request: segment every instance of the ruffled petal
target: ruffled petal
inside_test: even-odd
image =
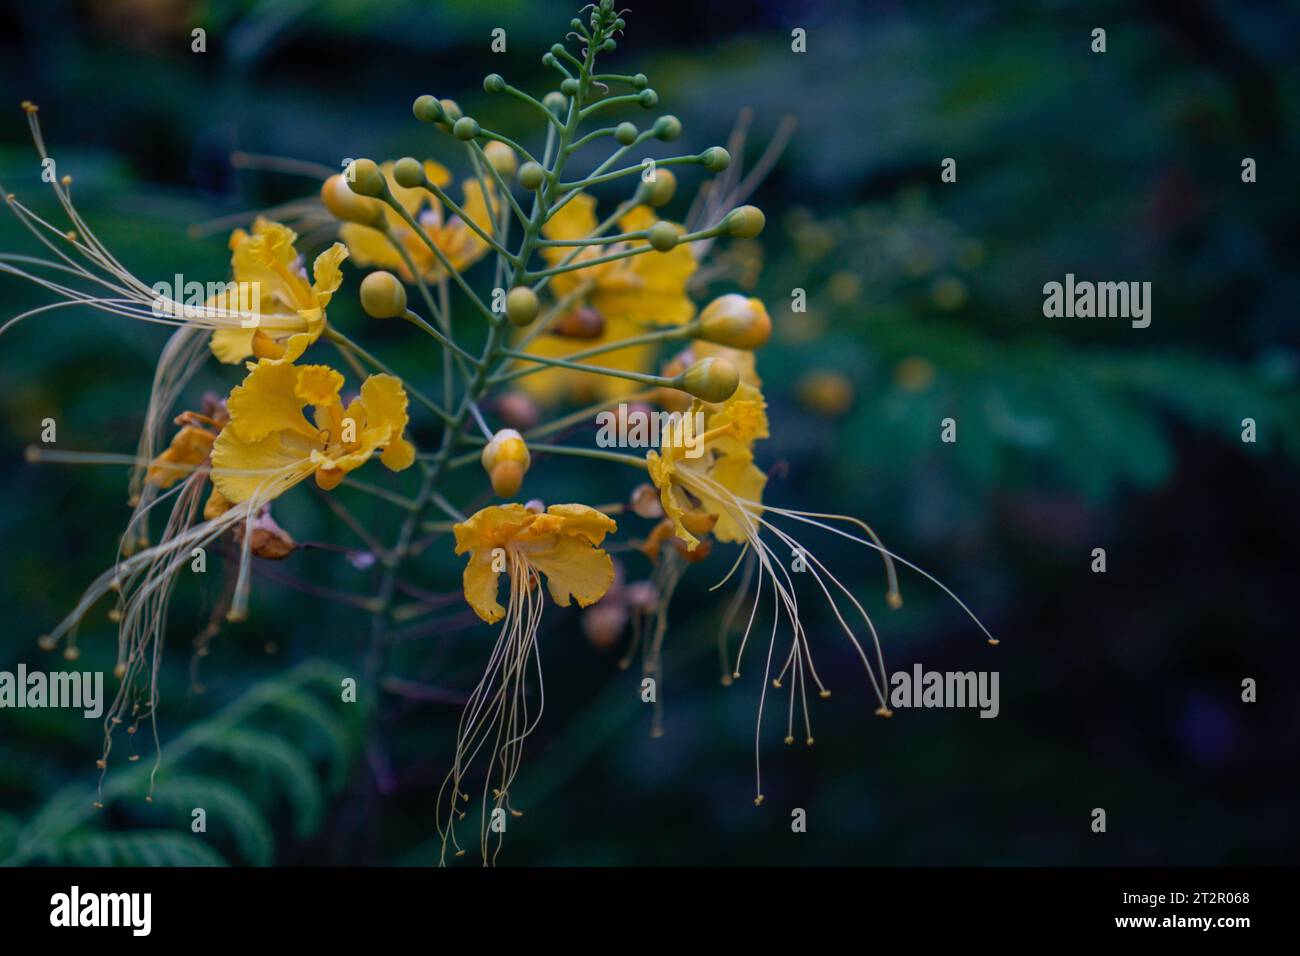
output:
[[[304,417],[301,411],[304,401],[299,398],[297,391],[300,370],[295,366],[274,360],[263,359],[254,365],[242,384],[232,389],[228,402],[231,421],[222,432],[236,432],[245,442],[256,442],[278,431],[289,431],[314,438],[316,431]]]

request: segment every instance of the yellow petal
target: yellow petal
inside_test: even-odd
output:
[[[343,375],[331,368],[323,365],[294,366],[297,380],[294,386],[294,394],[300,406],[309,404],[320,407],[333,405],[339,403],[339,393],[344,383]]]
[[[579,193],[556,212],[542,227],[542,234],[549,239],[577,239],[589,237],[598,225],[595,214],[596,199],[586,193]],[[566,254],[572,247],[561,250]]]
[[[242,384],[232,390],[227,405],[232,420],[222,432],[236,432],[244,441],[255,442],[274,433],[287,430],[311,437],[316,436],[316,430],[303,416],[301,410],[304,403],[296,393],[300,371],[296,366],[262,358],[252,369]]]
[[[335,242],[331,247],[316,257],[313,267],[313,290],[321,308],[328,304],[332,295],[341,285],[343,276],[340,265],[348,256],[348,249],[343,243]]]
[[[253,355],[252,340],[257,328],[246,329],[234,327],[214,330],[209,343],[210,350],[219,361],[226,364],[236,364]]]
[[[759,503],[768,477],[745,455],[728,455],[718,460],[709,470],[707,475],[737,498]],[[712,534],[719,542],[742,543],[749,540],[748,526],[757,526],[756,516],[763,510],[753,505],[742,506],[723,495],[713,497],[701,492],[698,496],[707,511],[719,517]],[[750,521],[745,521],[742,510],[752,516]]]
[[[392,440],[384,450],[381,456],[381,462],[392,471],[401,471],[413,464],[416,459],[416,451],[415,446],[404,438],[399,437]]]
[[[235,503],[253,499],[263,502],[271,500],[310,475],[316,469],[311,460],[311,447],[305,439],[293,433],[273,433],[254,441],[247,441],[227,426],[218,437],[212,452],[213,469],[211,475],[214,485],[228,501]]]
[[[549,593],[558,606],[568,607],[572,596],[583,607],[589,606],[602,598],[613,581],[614,572],[611,558],[604,550],[594,547],[580,536],[555,535],[542,538],[523,546],[523,553],[530,564],[545,575]]]
[[[345,223],[340,228],[340,238],[346,243],[351,257],[356,264],[363,267],[375,266],[396,271],[408,282],[413,281],[400,255],[383,232],[373,228],[353,223]],[[404,224],[401,229],[406,229]]]
[[[580,504],[559,504],[548,507],[547,514],[561,518],[563,533],[582,537],[593,545],[599,545],[607,534],[615,532],[618,526],[614,520],[599,510]]]
[[[408,399],[400,380],[389,374],[377,374],[369,376],[360,388],[360,400],[365,410],[365,430],[368,436],[373,434],[375,443],[384,443],[402,434],[408,422]]]
[[[489,624],[495,623],[503,618],[506,610],[497,601],[499,573],[493,570],[493,560],[492,550],[488,548],[473,551],[463,573],[463,589],[467,601],[479,617]]]

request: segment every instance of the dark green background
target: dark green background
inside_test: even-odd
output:
[[[549,608],[542,638],[548,708],[512,797],[527,815],[510,825],[503,863],[1242,864],[1295,862],[1297,411],[1296,8],[1282,3],[785,3],[635,3],[610,69],[644,73],[685,127],[682,152],[723,142],[741,107],[755,109],[751,163],[784,114],[798,117],[798,134],[755,199],[769,216],[757,293],[769,303],[778,331],[760,358],[774,428],[760,463],[788,463],[769,500],[866,517],[895,549],[947,581],[1003,641],[991,649],[957,609],[920,578],[904,574],[905,609],[885,611],[875,558],[827,540],[817,554],[855,583],[880,624],[890,669],[999,670],[1002,714],[908,710],[878,721],[858,664],[827,618],[810,609],[809,633],[834,696],[814,709],[816,747],[784,749],[781,697],[763,734],[766,806],[751,806],[756,675],[721,689],[712,642],[724,602],[706,591],[732,560],[723,553],[690,574],[675,604],[663,683],[667,735],[653,740],[634,676],[586,644],[573,612]],[[487,71],[540,94],[552,81],[537,61],[576,10],[555,2],[180,3],[9,4],[0,43],[0,180],[51,216],[17,101],[38,100],[47,139],[97,234],[142,279],[224,275],[226,230],[194,238],[191,225],[315,192],[309,179],[230,168],[234,149],[336,164],[352,155],[461,157],[408,111],[418,93],[456,97],[467,112],[538,142],[527,112],[481,93]],[[0,339],[1,670],[45,660],[34,644],[110,561],[126,515],[124,470],[24,464],[43,417],[56,417],[61,449],[132,451],[163,330],[61,309],[20,325]],[[434,860],[433,795],[449,763],[457,706],[387,694],[374,710],[335,709],[346,782],[325,796],[319,825],[303,826],[303,792],[262,781],[245,760],[206,759],[204,775],[255,792],[278,862],[426,864]],[[259,579],[248,623],[227,626],[200,668],[206,695],[190,693],[190,637],[204,625],[222,570],[198,586],[183,577],[173,606],[159,726],[164,742],[201,723],[227,701],[313,657],[357,673],[369,633],[365,614]],[[67,711],[0,712],[0,852],[62,786],[92,788],[99,727]],[[392,673],[453,699],[473,684],[493,637],[456,605],[399,643]],[[1115,319],[1043,319],[1041,286],[1069,272],[1086,279],[1152,281],[1155,319],[1144,331]],[[417,381],[434,376],[438,358],[406,328],[377,327],[356,308],[354,269],[329,317]],[[528,494],[594,503],[620,498],[627,476],[542,458],[529,476]],[[276,505],[276,517],[301,541],[349,542],[346,531],[305,487]],[[313,550],[272,569],[358,595],[374,590],[374,573]],[[799,403],[801,377],[820,368],[852,380],[856,399],[843,417],[822,417]],[[136,791],[93,821],[98,830],[180,828],[189,816],[142,804]],[[432,591],[455,589],[461,564],[444,538],[413,566],[409,579]],[[82,627],[83,666],[111,667],[115,634],[99,606]],[[317,771],[326,765],[320,742],[265,714],[257,726],[291,740]],[[37,290],[0,276],[4,318],[45,301]],[[345,488],[337,493],[391,540],[397,517]],[[899,383],[898,363],[920,358],[935,368],[932,385],[910,390]],[[35,242],[9,218],[0,222],[0,251],[35,253]],[[186,397],[232,386],[238,372],[211,364]],[[448,492],[467,509],[483,488],[472,468]],[[215,812],[210,842],[230,860],[244,859]],[[680,215],[701,174],[690,172],[670,213]],[[809,315],[790,314],[792,288],[809,290]],[[939,420],[958,419],[958,444],[939,443]],[[411,494],[416,477],[364,474]],[[958,158],[958,183],[939,183],[939,161]],[[189,52],[193,25],[208,29],[208,53]],[[492,28],[507,29],[508,53],[489,53]],[[1092,548],[1107,548],[1109,572],[1090,573]],[[808,833],[789,832],[793,807],[808,810]],[[1258,160],[1259,182],[1241,183],[1242,157]],[[1259,680],[1259,703],[1239,701],[1245,677]],[[1092,808],[1108,810],[1108,833],[1089,831]],[[1257,444],[1240,442],[1242,418],[1258,421]],[[1109,32],[1104,56],[1088,50],[1096,26]],[[789,51],[793,28],[807,29],[808,52]]]

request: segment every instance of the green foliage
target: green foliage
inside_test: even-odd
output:
[[[360,736],[358,708],[341,705],[338,690],[344,674],[327,662],[309,661],[280,676],[256,685],[211,717],[196,724],[161,749],[151,801],[141,809],[140,797],[148,792],[154,764],[132,763],[129,769],[109,769],[98,796],[78,782],[56,792],[24,826],[14,817],[0,815],[0,863],[11,865],[37,863],[116,866],[223,865],[232,858],[251,865],[270,865],[276,856],[274,816],[279,797],[287,804],[293,835],[302,840],[320,831],[330,795],[340,791],[355,761]],[[205,810],[206,832],[190,832],[194,808]],[[105,819],[124,822],[129,829],[112,829],[98,824]]]

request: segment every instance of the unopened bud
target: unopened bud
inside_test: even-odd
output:
[[[641,518],[663,518],[663,512],[661,500],[658,490],[653,486],[647,483],[642,483],[633,490],[629,501],[632,511]]]
[[[638,135],[638,131],[635,125],[629,122],[622,122],[615,129],[614,136],[615,140],[622,145],[629,146],[633,144],[636,140]]]
[[[730,164],[730,156],[727,150],[721,147],[711,147],[700,153],[700,161],[706,168],[713,172],[721,172],[727,169]]]
[[[480,127],[477,121],[470,117],[462,117],[455,122],[452,129],[454,137],[467,142],[476,138],[480,132]]]
[[[679,119],[672,115],[666,115],[657,119],[653,127],[655,137],[663,141],[671,141],[677,139],[682,131],[682,125]]]
[[[398,278],[391,273],[384,271],[376,271],[366,276],[360,287],[360,298],[364,311],[373,318],[384,319],[404,315],[407,305],[406,289]]]
[[[517,167],[517,158],[514,150],[504,143],[495,140],[490,142],[483,148],[489,163],[503,179],[508,179],[514,175]]]
[[[678,231],[671,223],[661,220],[653,225],[647,232],[647,240],[654,249],[661,252],[666,252],[674,248],[678,241]]]
[[[494,73],[485,77],[483,81],[483,88],[486,93],[499,93],[505,90],[506,83],[503,77],[498,74]]]
[[[534,400],[525,392],[516,390],[504,393],[497,400],[496,413],[507,425],[525,431],[538,425],[540,421],[540,412]]]
[[[426,178],[423,165],[416,159],[408,156],[398,160],[393,167],[393,178],[400,185],[406,188],[417,188],[425,184]]]
[[[526,189],[533,190],[540,188],[545,178],[545,171],[537,162],[529,161],[520,166],[518,174],[518,179],[521,186]]]
[[[761,210],[751,204],[734,208],[723,220],[723,225],[732,237],[749,239],[758,236],[762,231],[765,225],[765,216]]]
[[[677,184],[676,177],[669,169],[657,168],[654,173],[654,178],[648,182],[642,182],[639,188],[638,200],[657,208],[665,205],[674,197]]]
[[[699,337],[707,341],[738,349],[752,350],[762,347],[769,339],[772,328],[771,320],[762,302],[757,298],[732,293],[717,297],[704,308],[698,319]]]
[[[379,202],[359,195],[349,188],[341,174],[335,174],[326,179],[321,188],[320,195],[322,202],[330,213],[340,220],[370,226],[376,226],[383,218],[383,206]]]
[[[522,485],[523,479],[532,462],[527,446],[519,432],[508,427],[498,431],[484,448],[481,457],[481,462],[491,481],[494,492],[501,498],[514,498]]]
[[[738,387],[740,379],[738,369],[730,362],[720,357],[712,356],[695,362],[674,380],[674,386],[708,403],[722,403],[733,395]]]
[[[564,95],[556,91],[551,91],[545,95],[542,101],[543,105],[554,114],[558,115],[562,114],[567,104],[567,100]]]
[[[349,165],[345,179],[352,192],[364,197],[377,198],[384,197],[388,191],[388,187],[385,177],[376,163],[372,160],[363,158],[355,160]]]
[[[432,123],[442,119],[442,109],[438,99],[430,94],[425,94],[418,97],[412,105],[412,112],[416,119],[425,123]]]
[[[536,293],[527,286],[516,286],[509,291],[506,300],[506,315],[510,322],[517,327],[523,327],[529,325],[536,317],[539,311],[540,304]]]

